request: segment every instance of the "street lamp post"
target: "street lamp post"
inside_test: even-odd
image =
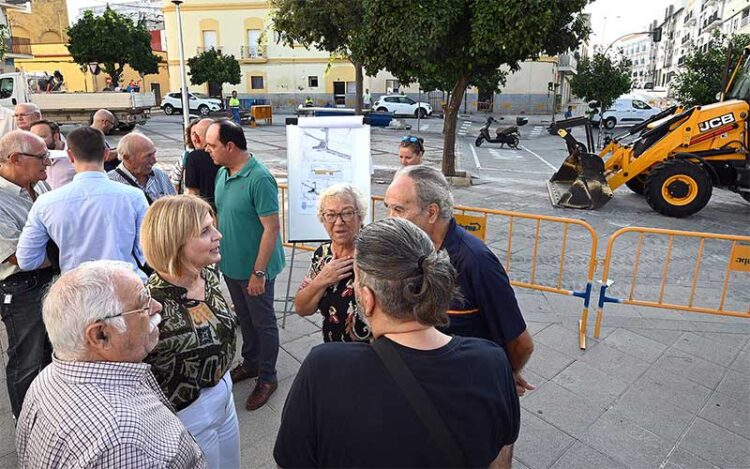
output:
[[[180,7],[184,0],[170,0],[176,7],[176,12],[178,29],[179,45],[179,61],[181,86],[183,125],[183,136],[189,124],[189,104],[187,87],[186,70],[184,50],[182,21]]]

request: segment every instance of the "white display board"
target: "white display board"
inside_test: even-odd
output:
[[[328,236],[317,215],[317,203],[319,194],[331,185],[342,183],[350,183],[362,192],[369,204],[371,204],[370,193],[371,158],[370,151],[370,125],[364,125],[362,116],[332,116],[328,117],[300,117],[297,125],[287,125],[288,177],[288,217],[287,237],[289,242],[307,242],[328,240]]]

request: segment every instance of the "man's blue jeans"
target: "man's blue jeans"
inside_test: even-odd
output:
[[[52,350],[42,318],[42,301],[53,276],[50,268],[43,271],[35,271],[16,274],[0,282],[0,315],[5,326],[8,338],[8,363],[6,369],[6,375],[9,398],[13,415],[18,418],[27,391],[33,380],[43,368],[51,362]]]
[[[251,370],[259,369],[259,382],[273,383],[277,381],[276,365],[279,349],[279,334],[274,309],[274,288],[275,280],[267,280],[265,286],[265,293],[259,296],[250,296],[247,291],[248,279],[238,280],[229,278],[225,276],[225,280],[228,287],[241,328],[243,340],[242,351],[243,363],[245,367]]]

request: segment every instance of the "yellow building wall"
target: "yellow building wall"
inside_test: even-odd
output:
[[[33,59],[15,59],[16,68],[22,71],[33,72],[46,72],[51,74],[57,69],[64,75],[64,89],[69,92],[86,92],[101,91],[106,85],[106,75],[102,73],[95,77],[87,70],[84,72],[79,65],[74,62],[65,44],[32,44]],[[169,82],[169,73],[166,52],[155,52],[161,59],[158,74],[145,75],[142,79],[139,74],[126,65],[122,80],[126,86],[131,79],[137,81],[142,80],[141,91],[148,91],[152,89],[152,84],[159,84],[161,97],[168,92]]]
[[[11,10],[7,11],[8,20],[13,36],[27,38],[34,44],[64,43],[68,40],[66,32],[68,25],[67,0],[33,0],[31,14]]]

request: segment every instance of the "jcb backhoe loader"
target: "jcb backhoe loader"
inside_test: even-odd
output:
[[[548,186],[553,205],[572,208],[591,209],[599,208],[611,199],[615,190],[624,184],[636,193],[644,195],[648,204],[659,213],[675,217],[686,217],[699,211],[709,202],[713,187],[721,187],[736,192],[750,203],[750,133],[748,127],[748,115],[750,111],[750,46],[737,63],[724,89],[723,100],[717,103],[684,109],[675,106],[629,129],[627,133],[613,138],[598,155],[585,150],[593,148],[590,127],[587,127],[588,146],[576,141],[565,129],[566,121],[558,121],[559,134],[566,140],[569,154],[562,166],[550,179]]]

